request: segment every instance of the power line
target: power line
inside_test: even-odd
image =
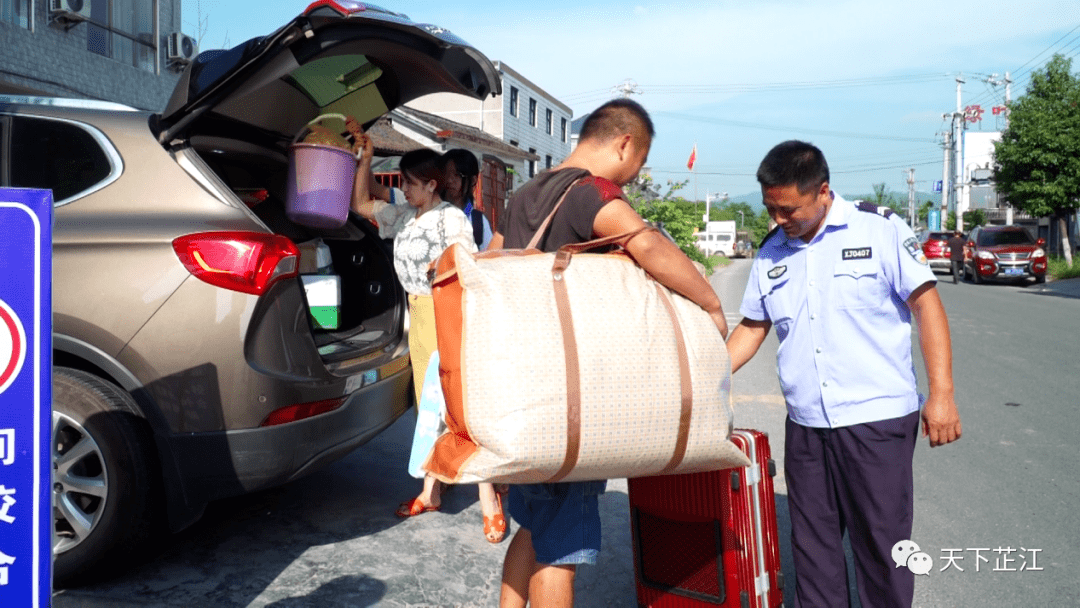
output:
[[[906,169],[914,166],[937,165],[941,164],[940,158],[928,161],[918,162],[908,162],[896,164],[865,166],[848,169],[830,169],[830,173],[839,174],[866,173],[885,170]],[[650,167],[650,173],[656,173],[686,175],[695,174],[705,176],[756,177],[756,171],[751,172],[739,171],[695,171],[691,172],[684,169],[670,169]]]
[[[762,83],[704,84],[663,84],[639,85],[645,93],[661,95],[711,94],[722,93],[735,93],[769,91],[781,91],[872,86],[882,86],[902,84],[918,84],[948,78],[948,73],[926,73],[920,74],[854,78],[833,80]],[[611,89],[595,89],[561,96],[562,100],[592,99],[610,93]]]
[[[838,131],[830,131],[746,122],[729,120],[711,117],[704,117],[668,112],[657,112],[653,115],[662,116],[695,122],[702,122],[737,127],[789,132],[797,132],[818,135],[857,139],[865,139],[889,141],[899,141],[921,143],[936,143],[935,139],[869,134]]]
[[[1068,32],[1037,55],[1020,66],[1016,71],[1019,73],[1022,69],[1036,60],[1047,52],[1053,49],[1059,42],[1078,30],[1080,30],[1080,24]]]

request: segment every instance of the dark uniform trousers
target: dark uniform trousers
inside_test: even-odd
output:
[[[919,424],[919,411],[899,418],[832,429],[805,427],[786,419],[785,472],[788,489],[796,580],[794,606],[805,608],[828,608],[849,606],[849,585],[842,539],[846,530],[855,558],[858,593],[863,608],[910,607],[913,601],[914,575],[907,567],[896,567],[891,554],[893,545],[902,540],[911,540],[913,513],[913,483],[912,462]]]

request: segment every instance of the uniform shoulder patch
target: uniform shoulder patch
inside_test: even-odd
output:
[[[886,206],[879,206],[867,201],[861,201],[856,204],[859,211],[878,214],[886,218],[890,217],[895,213],[892,209]]]
[[[903,242],[904,247],[912,257],[914,259],[921,264],[928,265],[928,261],[916,237],[910,237]]]

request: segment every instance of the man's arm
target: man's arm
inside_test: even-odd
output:
[[[921,352],[925,361],[930,393],[923,409],[923,436],[929,435],[931,448],[953,442],[961,437],[961,422],[955,401],[951,367],[952,359],[950,333],[946,313],[933,283],[926,283],[914,291],[908,299],[908,304],[918,327]]]
[[[690,259],[672,242],[656,231],[648,231],[619,243],[643,269],[661,284],[693,301],[709,314],[722,336],[726,338],[728,331],[727,323],[718,297],[708,282],[694,266]],[[598,237],[617,236],[646,226],[643,220],[625,200],[615,199],[604,205],[596,215],[593,225],[594,234]]]
[[[731,361],[732,375],[756,354],[771,328],[771,322],[767,320],[763,321],[752,320],[744,317],[732,332],[727,342],[727,347]]]

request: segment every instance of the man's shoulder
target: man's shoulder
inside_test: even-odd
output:
[[[605,178],[592,175],[588,175],[580,179],[575,189],[588,188],[597,195],[599,199],[606,202],[617,199],[622,199],[624,195],[622,188],[613,182]]]
[[[888,219],[895,215],[895,211],[891,208],[887,206],[880,206],[868,201],[857,201],[854,203],[856,209],[861,212],[878,215],[885,219]]]

